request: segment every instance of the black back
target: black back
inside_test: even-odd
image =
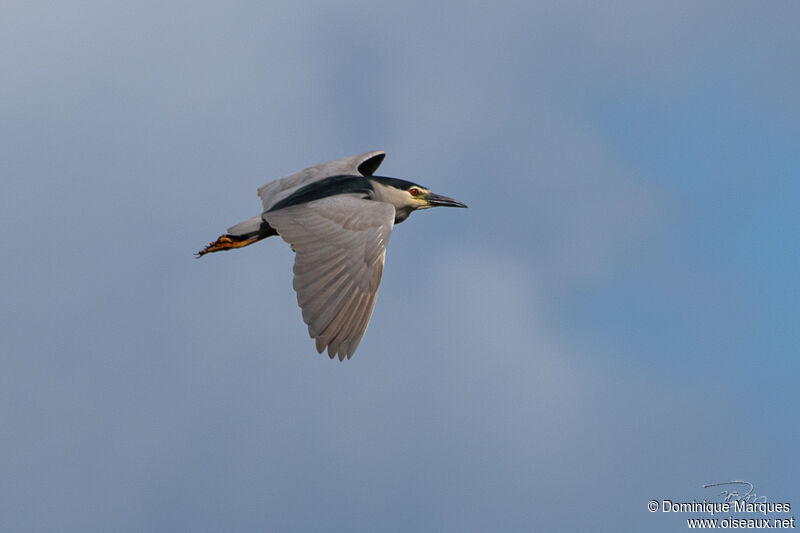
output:
[[[363,193],[368,195],[373,189],[367,178],[363,176],[351,175],[337,175],[325,178],[302,187],[286,198],[280,201],[270,208],[269,211],[275,211],[289,206],[296,205],[339,194],[358,193]]]

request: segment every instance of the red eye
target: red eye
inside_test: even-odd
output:
[[[409,191],[411,195],[416,197],[419,193],[419,190],[414,188],[413,188]]]

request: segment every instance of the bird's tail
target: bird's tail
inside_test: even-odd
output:
[[[263,239],[277,234],[277,232],[265,221],[259,215],[246,220],[228,229],[226,233],[207,245],[206,247],[195,254],[198,259],[208,253],[244,247]]]

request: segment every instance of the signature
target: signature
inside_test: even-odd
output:
[[[720,497],[723,503],[727,503],[739,501],[754,503],[760,502],[767,503],[767,497],[762,495],[758,496],[754,491],[754,485],[750,482],[739,480],[725,482],[708,484],[703,485],[703,488],[726,487],[713,498]]]

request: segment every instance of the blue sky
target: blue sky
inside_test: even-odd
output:
[[[685,527],[684,515],[647,512],[647,501],[711,498],[703,484],[745,478],[770,500],[800,506],[798,352],[800,119],[798,9],[793,3],[535,3],[350,3],[80,3],[70,6],[7,2],[0,8],[0,194],[1,246],[0,525],[4,531],[576,531],[675,531]],[[470,210],[427,210],[395,228],[373,321],[353,360],[340,364],[315,354],[291,288],[292,253],[274,238],[243,250],[194,260],[192,254],[235,222],[258,213],[257,186],[317,162],[374,149],[388,151],[380,174],[413,180],[469,204]]]

